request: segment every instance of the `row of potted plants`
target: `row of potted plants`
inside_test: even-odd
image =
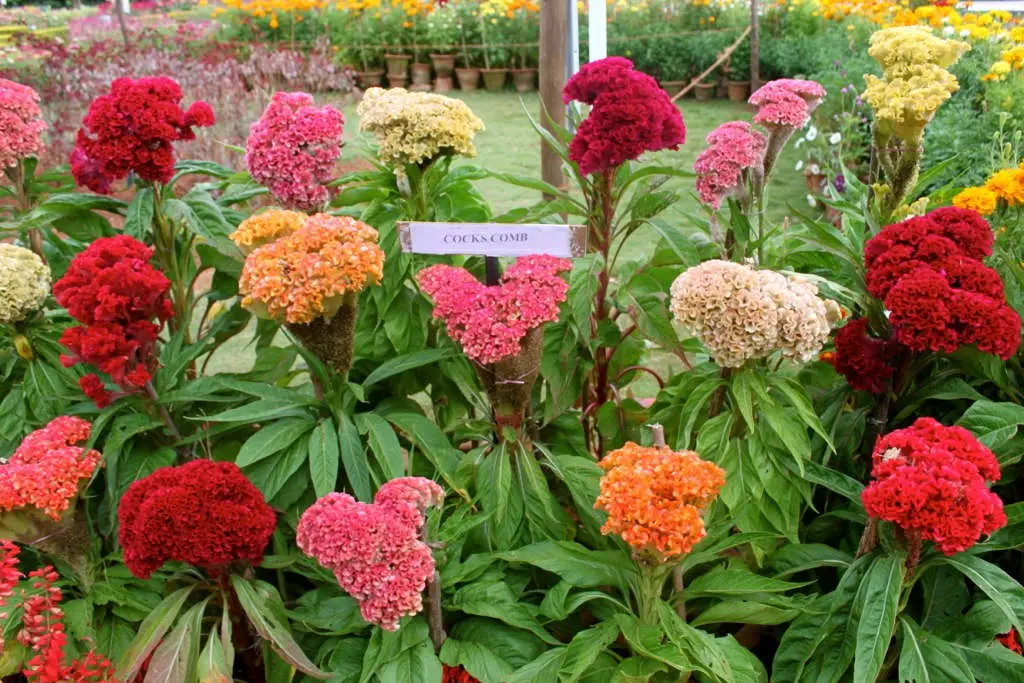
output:
[[[383,85],[385,78],[389,87],[407,87],[414,91],[425,91],[446,92],[452,90],[456,82],[462,91],[476,91],[483,82],[484,89],[494,92],[504,90],[510,73],[517,92],[527,92],[535,89],[538,69],[534,68],[481,68],[469,65],[457,66],[457,55],[441,53],[430,53],[430,62],[414,61],[411,55],[403,53],[388,53],[383,56],[385,68],[368,67],[357,72],[361,86],[365,88]]]

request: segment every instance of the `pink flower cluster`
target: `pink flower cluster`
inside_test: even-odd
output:
[[[421,538],[425,512],[430,507],[440,506],[444,497],[444,491],[433,481],[418,477],[403,477],[388,482],[379,489],[372,504],[358,502],[348,494],[332,493],[320,499],[301,516],[297,531],[297,541],[300,548],[334,573],[342,589],[358,601],[363,619],[390,631],[397,630],[401,617],[418,613],[423,609],[421,593],[434,574],[435,567],[430,548]]]
[[[109,193],[113,182],[132,173],[144,180],[165,183],[173,178],[175,159],[173,143],[196,139],[192,128],[214,125],[215,117],[210,105],[201,101],[193,103],[186,111],[181,108],[182,91],[177,82],[167,76],[138,78],[119,78],[113,81],[109,93],[93,100],[77,134],[76,147],[71,156],[71,170],[77,182],[98,193]]]
[[[90,478],[102,458],[97,450],[88,450],[76,445],[87,440],[91,430],[90,424],[81,418],[64,416],[53,420],[43,428],[28,434],[6,463],[0,464],[0,513],[26,507],[36,508],[55,520],[60,518],[78,493],[81,482]]]
[[[1001,475],[999,465],[993,453],[985,447],[968,431],[960,427],[947,427],[930,418],[920,418],[911,427],[894,431],[879,439],[873,451],[872,483],[862,491],[862,500],[868,515],[894,523],[904,531],[933,541],[941,552],[950,555],[969,549],[985,534],[990,534],[1007,524],[1002,502],[987,486],[987,481],[998,481]]]
[[[246,147],[246,165],[254,180],[267,187],[275,198],[286,207],[311,212],[321,209],[328,199],[329,193],[324,184],[330,181],[343,143],[344,118],[339,111],[328,105],[316,107],[311,95],[300,92],[277,92],[259,120],[252,124]]]
[[[778,127],[800,127],[808,121],[811,113],[826,95],[825,89],[815,81],[796,79],[778,79],[765,84],[751,95],[748,102],[759,108],[754,117],[754,121],[769,128]]]
[[[544,255],[520,257],[503,275],[501,285],[487,287],[465,269],[444,265],[434,265],[420,272],[416,278],[424,292],[435,300],[434,317],[445,320],[449,335],[460,344],[468,357],[482,364],[489,364],[517,355],[521,350],[522,340],[530,330],[558,318],[560,302],[565,300],[569,286],[559,274],[572,268],[570,260]]]
[[[631,61],[621,57],[609,57],[585,65],[567,82],[563,90],[563,102],[579,101],[594,107],[589,115],[579,126],[569,148],[570,159],[579,165],[581,173],[587,175],[610,170],[649,151],[676,149],[685,142],[685,127],[680,111],[652,77],[634,69]]]
[[[742,189],[740,185],[744,178],[744,172],[761,165],[767,142],[763,135],[751,127],[748,123],[740,121],[732,121],[723,124],[709,133],[706,139],[708,146],[697,158],[694,164],[694,169],[698,175],[696,185],[698,193],[702,202],[717,209],[725,198]]]
[[[43,148],[41,134],[47,127],[38,104],[39,95],[31,88],[12,81],[0,78],[0,170],[14,166],[20,159],[38,154]]]

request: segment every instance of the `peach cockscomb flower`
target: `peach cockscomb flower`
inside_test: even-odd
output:
[[[605,472],[600,481],[600,493],[595,503],[595,509],[608,511],[609,518],[601,530],[605,535],[617,533],[639,553],[651,553],[660,561],[670,561],[688,553],[705,535],[703,513],[725,484],[725,472],[715,464],[703,460],[694,451],[673,451],[667,447],[644,447],[629,441],[621,448],[611,452],[598,463]]]
[[[291,234],[306,224],[307,214],[283,209],[272,209],[252,216],[242,221],[230,237],[241,250],[247,254],[259,247]]]

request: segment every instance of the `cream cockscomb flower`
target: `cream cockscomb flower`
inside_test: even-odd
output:
[[[0,323],[11,324],[23,321],[32,313],[40,309],[48,296],[51,288],[51,272],[47,265],[34,253],[27,249],[9,244],[0,244]]]
[[[385,89],[374,87],[367,90],[357,109],[360,120],[360,131],[373,133],[378,141],[380,158],[389,165],[398,166],[408,164],[422,165],[445,155],[460,155],[470,157],[477,155],[473,140],[476,133],[484,130],[484,124],[464,102],[437,94],[407,91],[400,88]]]
[[[796,362],[807,362],[817,356],[828,337],[831,325],[837,318],[838,307],[818,297],[816,286],[800,276],[790,276],[726,261],[712,260],[689,269],[679,276],[671,287],[671,309],[677,321],[693,333],[705,346],[716,363],[724,367],[739,367],[749,360],[765,357],[775,351]]]

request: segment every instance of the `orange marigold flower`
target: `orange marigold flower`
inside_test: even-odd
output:
[[[281,237],[294,233],[306,223],[307,215],[299,212],[280,209],[272,209],[250,217],[240,224],[237,230],[229,236],[246,254]]]
[[[609,517],[602,530],[605,535],[617,533],[638,552],[652,552],[659,561],[668,561],[687,553],[706,535],[702,514],[718,494],[725,482],[725,472],[715,464],[702,460],[697,453],[690,451],[673,451],[667,447],[646,447],[631,442],[608,454],[599,464],[605,472],[600,481],[600,492],[594,508],[608,511]]]
[[[1007,168],[997,172],[987,180],[984,187],[1009,204],[1014,205],[1024,204],[1024,169],[1018,168]]]
[[[325,214],[317,214],[307,219],[305,225],[292,233],[254,250],[246,259],[239,284],[244,306],[259,316],[290,323],[309,323],[321,317],[329,321],[342,305],[345,295],[354,295],[370,284],[380,283],[385,255],[377,244],[378,232],[368,225],[350,217],[336,217]]]
[[[952,203],[956,207],[975,211],[982,215],[989,215],[995,211],[997,207],[999,197],[990,189],[986,187],[973,187],[964,189],[953,198]]]

